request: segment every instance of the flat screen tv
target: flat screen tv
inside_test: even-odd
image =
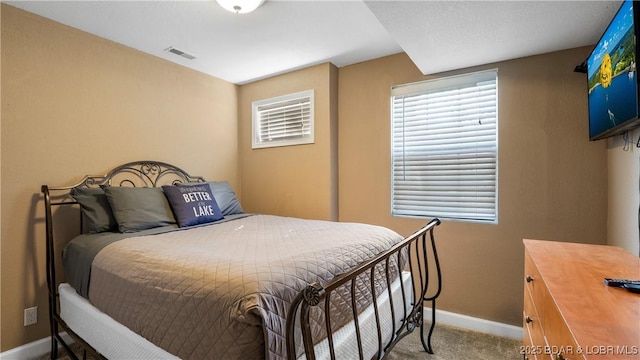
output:
[[[637,27],[640,23],[639,13],[640,9],[640,2],[628,1],[624,1],[587,60],[588,91],[589,131],[590,140],[602,139],[623,133],[640,125],[639,113],[639,86],[636,68],[637,50]]]

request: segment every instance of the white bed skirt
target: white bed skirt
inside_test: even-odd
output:
[[[75,290],[67,283],[59,284],[60,312],[61,317],[74,332],[79,335],[96,350],[109,359],[147,359],[151,360],[162,359],[178,359],[177,357],[160,348],[116,321],[93,306],[84,298],[77,294]],[[378,345],[374,308],[373,304],[360,314],[359,321],[365,358],[372,358],[377,351]],[[337,359],[358,359],[356,336],[354,322],[352,321],[334,333],[334,344]],[[387,343],[391,335],[391,325],[392,321],[389,309],[390,305],[388,292],[384,291],[377,299],[383,332],[383,344]],[[402,295],[399,278],[391,284],[396,322],[396,331],[401,322],[404,312],[402,308]],[[406,300],[405,309],[409,309],[412,296],[411,276],[409,272],[402,272],[402,279],[405,288]],[[330,359],[328,341],[326,339],[315,346],[316,359]]]

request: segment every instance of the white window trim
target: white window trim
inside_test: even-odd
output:
[[[498,88],[497,69],[484,71],[473,73],[402,85],[392,87],[391,92],[391,112],[390,116],[391,120],[391,154],[392,158],[391,165],[391,215],[395,217],[423,218],[436,217],[443,219],[467,222],[490,223],[498,224],[498,114]],[[477,218],[464,216],[448,216],[435,210],[427,210],[417,211],[412,214],[411,211],[397,211],[395,195],[396,189],[394,174],[395,155],[394,150],[394,97],[408,96],[420,93],[439,92],[457,88],[461,85],[480,82],[495,79],[495,169],[493,215],[492,219],[481,216]]]
[[[275,147],[297,145],[310,144],[315,142],[314,137],[314,89],[294,93],[257,101],[252,102],[252,148],[255,149]],[[259,117],[260,109],[273,104],[305,98],[309,99],[309,129],[308,133],[297,138],[277,140],[262,140],[259,132],[260,126],[260,119]]]

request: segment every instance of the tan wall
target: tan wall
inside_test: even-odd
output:
[[[61,185],[77,182],[84,174],[100,174],[124,162],[148,159],[173,163],[196,175],[201,175],[211,179],[228,179],[234,187],[239,185],[237,142],[237,97],[235,85],[107,41],[2,4],[2,68],[1,181],[2,187],[1,250],[1,341],[0,352],[49,336],[44,265],[44,243],[43,204],[39,193],[41,184]],[[36,326],[23,327],[23,309],[38,305],[39,320]]]
[[[244,211],[316,219],[337,220],[337,163],[336,158],[337,140],[336,136],[337,76],[338,71],[333,65],[327,63],[241,86],[239,90],[238,106],[242,188],[242,200]],[[269,148],[252,149],[252,102],[311,89],[314,90],[315,131],[315,144]]]
[[[607,183],[606,142],[588,142],[586,95],[586,75],[573,72],[574,66],[582,62],[588,54],[589,48],[580,48],[452,72],[446,75],[493,68],[498,68],[499,104],[499,224],[495,225],[446,221],[437,231],[444,285],[438,308],[458,313],[520,326],[523,297],[523,238],[531,238],[590,243],[606,243]],[[394,218],[390,216],[390,86],[426,79],[405,55],[401,54],[341,68],[339,72],[339,185],[340,221],[355,221],[380,224],[407,235],[426,222],[418,219]]]

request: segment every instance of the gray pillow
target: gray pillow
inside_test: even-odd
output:
[[[71,189],[70,194],[79,204],[85,220],[86,220],[87,229],[89,233],[96,233],[110,231],[117,231],[118,225],[113,214],[106,195],[103,189],[99,188],[94,188],[79,187]]]
[[[208,183],[215,199],[221,211],[223,216],[231,215],[236,214],[240,214],[244,213],[239,201],[234,191],[230,185],[227,181],[212,181]],[[198,184],[196,183],[190,183],[189,185]]]
[[[112,210],[114,216],[118,224],[118,228],[120,232],[133,232],[177,223],[169,204],[161,188],[129,187],[113,187],[109,186],[104,188],[104,190]]]

